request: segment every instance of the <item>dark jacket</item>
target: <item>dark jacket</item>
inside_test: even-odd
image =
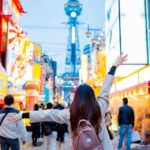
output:
[[[127,125],[132,124],[133,128],[134,126],[134,112],[132,108],[133,107],[131,107],[127,105],[123,105],[123,106],[119,108],[118,121],[119,125]]]

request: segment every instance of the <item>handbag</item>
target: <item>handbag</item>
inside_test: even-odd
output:
[[[134,130],[133,132],[132,130],[131,137],[131,142],[133,143],[142,141],[141,140],[141,136],[140,138],[139,132]]]

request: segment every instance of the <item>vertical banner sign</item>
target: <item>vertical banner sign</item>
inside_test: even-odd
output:
[[[44,93],[44,89],[45,77],[45,68],[46,67],[42,66],[41,73],[41,87],[40,92],[43,93]]]

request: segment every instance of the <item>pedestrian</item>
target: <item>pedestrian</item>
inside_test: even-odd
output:
[[[109,128],[110,128],[110,127],[112,124],[111,120],[112,118],[111,112],[109,110],[107,113],[106,111],[105,118],[106,126],[110,139],[113,140],[113,135]]]
[[[27,133],[26,128],[23,122],[23,120],[18,120],[20,121],[14,122],[12,121],[7,119],[8,116],[15,113],[15,114],[19,114],[19,111],[15,109],[14,104],[14,97],[11,95],[7,95],[6,97],[5,95],[4,101],[5,105],[4,109],[0,110],[0,132],[1,146],[1,150],[9,150],[11,147],[11,150],[20,150],[20,145],[19,140],[21,140],[23,144],[25,144],[27,139]],[[19,139],[20,138],[22,139]]]
[[[61,124],[57,123],[57,136],[56,141],[61,142],[59,143],[64,143],[65,135],[65,133],[67,126],[66,124]],[[64,108],[64,106],[60,104],[57,104],[54,108],[54,109],[63,110]]]
[[[44,135],[44,128],[43,123],[40,123],[40,137],[43,137]],[[39,107],[39,110],[45,110],[45,104],[43,103],[41,103]]]
[[[134,112],[132,107],[128,106],[128,98],[124,97],[123,100],[123,107],[122,105],[119,109],[118,117],[119,129],[119,138],[118,149],[121,149],[122,147],[123,141],[125,137],[126,139],[125,143],[126,147],[126,150],[130,150],[131,138],[132,131],[134,127]]]
[[[52,141],[50,141],[52,130],[51,128],[52,124],[51,122],[43,122],[44,132],[44,150],[50,150],[50,145],[51,143],[50,142]],[[52,109],[53,106],[52,103],[47,103],[47,109],[46,107],[47,110]]]
[[[80,142],[87,142],[86,146],[87,146],[86,150],[89,150],[91,146],[96,148],[97,148],[97,146],[102,147],[103,150],[112,150],[113,148],[106,128],[105,119],[105,114],[107,111],[109,105],[109,101],[108,96],[114,79],[114,75],[117,67],[121,65],[127,58],[127,55],[120,55],[116,60],[114,64],[107,75],[103,84],[102,87],[100,94],[97,101],[93,90],[90,86],[89,86],[85,84],[80,85],[77,89],[72,103],[69,109],[65,109],[61,110],[55,109],[39,111],[27,113],[23,113],[22,115],[13,115],[8,118],[11,120],[19,120],[23,118],[30,118],[31,122],[46,121],[54,121],[60,123],[64,123],[68,124],[72,140],[72,145],[74,150],[77,150],[75,142],[76,141],[75,137],[77,137],[79,127],[83,128],[86,123],[80,126],[77,125],[83,120],[83,119],[90,124],[90,130],[92,125],[92,136],[94,133],[94,139],[96,138],[97,139],[96,147],[95,146],[94,141],[92,137],[88,138],[85,141],[81,140],[77,141]],[[68,150],[72,148],[68,147]],[[84,150],[83,147],[82,150]]]
[[[41,103],[39,107],[39,109],[44,110],[45,108],[45,104],[43,103]]]
[[[39,122],[33,123],[31,123],[32,137],[32,144],[33,146],[37,146],[37,140],[40,136],[40,119]],[[34,111],[38,111],[39,110],[39,106],[40,105],[36,104],[34,106]]]

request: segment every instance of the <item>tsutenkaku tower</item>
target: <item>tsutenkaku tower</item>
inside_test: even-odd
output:
[[[65,5],[65,10],[66,14],[69,18],[68,24],[69,26],[69,30],[68,41],[67,48],[66,65],[65,72],[71,73],[74,76],[78,75],[79,71],[80,63],[80,48],[79,44],[78,27],[78,16],[80,16],[82,10],[82,6],[79,2],[78,0],[68,0],[68,1]]]

